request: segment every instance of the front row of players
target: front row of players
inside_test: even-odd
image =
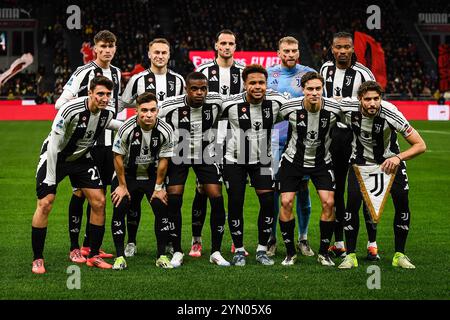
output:
[[[150,93],[141,94],[137,100],[137,115],[126,120],[117,132],[113,146],[115,174],[112,184],[113,217],[111,226],[117,256],[114,265],[106,263],[98,253],[103,239],[105,215],[105,198],[101,179],[89,153],[97,138],[106,128],[119,129],[113,120],[114,110],[108,106],[114,83],[102,76],[96,77],[90,84],[88,97],[75,99],[60,109],[53,123],[50,135],[44,142],[37,171],[36,186],[38,201],[32,224],[33,273],[45,273],[43,251],[49,215],[56,193],[57,184],[68,174],[73,187],[80,188],[91,205],[90,228],[90,252],[85,264],[102,268],[125,269],[126,263],[124,257],[125,215],[131,210],[140,210],[141,199],[146,195],[155,215],[155,231],[157,242],[157,266],[164,268],[179,267],[183,262],[184,254],[181,247],[181,217],[182,197],[188,172],[191,166],[211,202],[211,251],[210,262],[222,266],[230,266],[220,253],[226,218],[221,187],[223,177],[228,195],[228,224],[236,250],[231,265],[245,266],[246,255],[243,247],[244,223],[243,212],[246,181],[248,175],[259,199],[257,262],[271,266],[275,263],[267,254],[267,243],[272,231],[275,186],[281,194],[280,228],[286,248],[286,256],[281,265],[293,265],[297,259],[294,243],[295,220],[292,211],[294,199],[304,175],[310,176],[321,201],[319,263],[325,266],[335,266],[328,253],[334,226],[334,179],[329,148],[331,142],[330,131],[339,120],[351,128],[354,136],[350,164],[380,164],[383,171],[390,173],[398,168],[391,192],[395,209],[394,227],[395,251],[392,265],[404,268],[415,268],[404,253],[410,218],[406,170],[404,162],[424,152],[426,148],[424,141],[395,107],[381,98],[382,88],[374,81],[363,82],[358,91],[358,100],[345,99],[340,102],[323,97],[324,78],[316,72],[307,72],[301,79],[304,97],[288,100],[277,92],[267,90],[267,71],[260,65],[250,65],[245,68],[242,75],[246,91],[223,101],[217,93],[208,93],[207,79],[202,73],[192,72],[186,79],[186,94],[167,100],[158,109],[156,97]],[[348,254],[338,268],[358,267],[355,253],[359,222],[359,211],[362,199],[355,173],[349,169],[347,212],[344,224]],[[273,180],[271,165],[271,139],[274,123],[284,120],[289,122],[289,139],[281,160],[277,180]],[[215,150],[215,125],[220,118],[228,119],[229,125],[225,154],[221,156],[221,149]],[[411,147],[400,153],[395,132],[402,134]],[[175,250],[171,261],[165,254],[169,233]],[[223,173],[219,169],[219,159],[223,159]]]

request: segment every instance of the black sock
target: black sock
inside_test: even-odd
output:
[[[327,254],[328,252],[328,248],[329,248],[332,236],[335,223],[335,221],[322,221],[321,219],[320,224],[320,235],[321,239],[320,244],[319,254]]]
[[[281,233],[286,247],[286,254],[290,256],[292,256],[296,254],[296,250],[294,244],[294,237],[295,223],[295,219],[293,219],[287,222],[284,222],[280,219],[279,221]]]
[[[195,237],[201,237],[202,231],[203,226],[205,221],[207,208],[207,203],[208,197],[204,194],[199,193],[197,189],[196,189],[194,198],[192,206],[192,235]]]
[[[344,241],[344,231],[342,221],[336,219],[335,222],[334,226],[334,230],[335,242],[339,242]]]
[[[125,221],[125,216],[129,209],[129,203],[128,198],[124,197],[121,202],[119,206],[113,208],[113,215],[111,223],[111,228],[113,240],[116,250],[116,257],[124,256],[124,241],[126,232]]]
[[[377,224],[373,222],[369,212],[365,204],[363,206],[363,214],[365,219],[365,223],[368,236],[368,241],[370,242],[374,242],[376,241],[377,229]]]
[[[34,260],[39,259],[43,259],[43,253],[46,235],[47,231],[47,227],[41,228],[32,227],[32,247],[34,256]]]
[[[228,190],[228,224],[232,240],[236,248],[239,248],[243,247],[244,221],[243,214],[243,210],[245,194],[243,193],[237,192],[234,190]]]
[[[90,231],[89,229],[90,225],[90,221],[91,207],[89,203],[88,203],[86,211],[86,218],[87,216],[86,222],[85,233],[83,243],[83,247],[89,247],[90,245]]]
[[[156,237],[157,247],[157,257],[160,257],[161,255],[165,255],[165,249],[167,242],[168,232],[169,228],[168,219],[168,206],[164,204],[161,200],[156,198],[152,200],[151,205],[155,216],[154,229]]]
[[[215,198],[210,198],[211,208],[211,215],[210,222],[212,242],[211,243],[211,253],[214,253],[216,251],[220,251],[224,232],[225,220],[226,220],[225,215],[224,202],[223,195]]]
[[[91,241],[90,246],[90,251],[89,258],[91,258],[94,256],[99,254],[99,250],[101,246],[103,240],[105,229],[104,225],[100,226],[92,224],[91,223],[89,227],[90,233],[90,237]]]
[[[127,221],[128,239],[128,243],[132,243],[136,244],[137,242],[137,233],[140,221],[141,215],[140,205],[138,208],[134,209],[130,209],[127,214]]]
[[[410,225],[410,212],[409,207],[408,192],[401,192],[391,191],[393,201],[395,210],[394,223],[393,221],[395,244],[395,252],[404,253],[408,234]]]
[[[258,243],[261,245],[266,245],[269,239],[272,232],[273,221],[274,221],[273,215],[274,201],[275,201],[274,196],[274,192],[269,192],[258,195],[260,206],[260,210],[258,220]]]
[[[181,215],[182,199],[182,195],[174,194],[168,194],[168,210],[170,226],[168,241],[172,243],[174,252],[182,252],[181,245],[182,216]]]
[[[72,195],[69,206],[69,233],[71,244],[70,251],[75,249],[79,249],[79,236],[82,222],[83,210],[83,206],[85,199],[84,197],[79,197],[72,193]]]

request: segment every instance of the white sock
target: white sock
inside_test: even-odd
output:
[[[336,241],[334,245],[337,246],[335,247],[340,249],[345,248],[344,241],[338,241],[337,243]]]
[[[260,251],[265,251],[266,253],[267,249],[267,246],[265,246],[258,244],[257,248],[257,252]]]
[[[299,239],[299,241],[303,240],[307,240],[307,234],[300,234]]]
[[[377,245],[376,241],[374,242],[369,242],[368,240],[367,248],[372,247],[377,247]]]

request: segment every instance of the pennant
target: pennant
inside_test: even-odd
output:
[[[384,209],[385,204],[397,171],[397,167],[393,173],[389,175],[382,171],[380,165],[352,165],[357,178],[364,201],[371,215],[372,219],[375,223],[379,222]]]

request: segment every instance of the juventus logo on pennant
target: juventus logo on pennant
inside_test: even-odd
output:
[[[364,201],[371,215],[373,222],[377,223],[380,221],[384,208],[389,193],[397,171],[397,167],[393,173],[389,175],[383,172],[380,165],[367,165],[363,166],[357,165],[352,165],[359,184]]]

